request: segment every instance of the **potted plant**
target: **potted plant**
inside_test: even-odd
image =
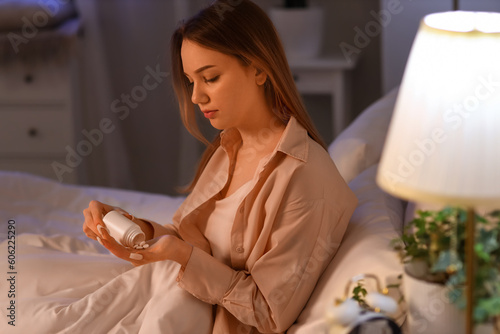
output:
[[[393,241],[393,248],[398,251],[402,261],[405,265],[404,288],[405,297],[409,306],[409,319],[410,333],[443,332],[463,333],[466,325],[456,319],[463,320],[466,305],[465,288],[465,239],[466,211],[460,208],[446,207],[439,211],[418,211],[417,216],[409,223],[401,237]],[[500,314],[500,212],[496,211],[483,215],[476,215],[476,232],[475,253],[477,258],[476,267],[474,320],[476,324],[487,324],[490,328],[482,326],[486,333],[499,332],[495,322]]]
[[[318,56],[321,50],[323,37],[323,12],[320,8],[309,6],[307,0],[283,0],[283,5],[279,7],[273,7],[270,11],[270,17],[274,24],[279,34],[285,49],[288,58],[293,59],[313,58]]]

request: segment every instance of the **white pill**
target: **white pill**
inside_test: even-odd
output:
[[[144,244],[143,247],[144,249],[149,247],[149,245],[148,244]]]
[[[144,257],[140,254],[135,253],[131,253],[130,256],[131,259],[136,260],[142,260],[143,258]]]
[[[141,241],[140,244],[141,246],[147,243],[145,241]]]

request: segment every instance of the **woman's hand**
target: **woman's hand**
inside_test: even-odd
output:
[[[107,213],[114,210],[124,215],[128,218],[132,218],[133,217],[121,208],[112,206],[94,200],[89,203],[89,207],[83,210],[84,219],[83,230],[86,236],[94,240],[101,242],[102,236],[101,230],[105,230],[105,224],[102,219]]]
[[[151,223],[147,223],[144,221],[135,217],[124,210],[118,207],[111,206],[94,200],[90,202],[89,207],[83,211],[85,220],[83,226],[84,233],[90,238],[102,243],[102,235],[101,231],[106,227],[102,219],[109,211],[116,211],[125,216],[139,226],[144,233],[147,239],[153,238],[154,234],[154,229]]]
[[[132,248],[124,247],[111,237],[105,229],[101,229],[102,234],[101,244],[109,250],[112,254],[137,266],[159,261],[168,260],[174,261],[185,267],[191,255],[192,247],[184,241],[172,235],[164,235],[154,239],[147,241],[149,247],[143,250],[137,250]]]
[[[154,239],[151,239],[155,232],[151,225],[141,220],[134,217],[122,209],[118,207],[111,206],[94,200],[89,203],[89,207],[83,210],[85,220],[83,226],[84,233],[91,239],[96,240],[116,256],[125,260],[129,261],[136,266],[158,261],[167,260],[172,260],[179,263],[183,266],[187,264],[193,247],[175,236],[169,234],[160,236]],[[147,238],[152,240],[146,241],[150,247],[141,251],[131,248],[124,247],[111,237],[102,219],[107,213],[114,210],[119,212],[141,227]]]

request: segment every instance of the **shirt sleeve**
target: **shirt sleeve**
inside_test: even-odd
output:
[[[150,220],[142,218],[139,219],[150,225],[153,231],[153,239],[159,236],[164,235],[172,235],[178,237],[180,237],[178,233],[177,227],[173,224],[169,224],[161,225],[154,222]]]
[[[348,205],[332,205],[323,199],[286,205],[274,220],[271,233],[268,238],[265,251],[262,255],[248,271],[237,271],[220,262],[204,251],[194,248],[188,263],[179,276],[179,286],[205,302],[222,306],[242,323],[256,327],[259,332],[273,333],[281,333],[291,326],[308,300],[320,276],[336,252],[356,203],[356,199],[349,197],[353,201]]]

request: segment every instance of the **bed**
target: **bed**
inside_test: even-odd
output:
[[[106,188],[66,185],[31,175],[13,172],[0,172],[0,218],[2,228],[0,235],[1,268],[5,275],[2,279],[0,298],[2,318],[0,325],[0,333],[21,333],[20,325],[30,324],[39,329],[37,333],[44,333],[50,322],[66,319],[51,332],[78,333],[76,323],[95,320],[99,314],[103,333],[171,333],[162,321],[169,308],[176,307],[175,296],[169,296],[169,304],[157,296],[162,294],[161,271],[150,265],[135,268],[128,263],[113,256],[104,248],[84,235],[82,231],[82,211],[92,199],[121,207],[137,216],[167,224],[184,198]],[[365,110],[329,147],[329,152],[342,175],[356,194],[359,202],[338,252],[322,276],[305,308],[287,333],[293,334],[314,333],[327,333],[326,310],[336,299],[343,297],[346,284],[351,277],[363,273],[375,273],[385,284],[403,272],[396,253],[390,248],[389,242],[401,233],[405,215],[406,203],[381,191],[375,183],[377,165],[398,91],[393,90]],[[43,303],[28,316],[19,311],[25,306],[37,304],[42,298]],[[63,317],[67,307],[79,310],[79,319]],[[125,313],[114,314],[113,310],[116,303],[128,305]],[[40,316],[44,309],[53,305],[61,305],[48,315]],[[203,329],[194,327],[184,331],[188,333],[202,333]],[[134,295],[139,286],[145,286],[138,295]],[[15,230],[15,255],[12,247]],[[175,263],[169,268],[174,271]]]

